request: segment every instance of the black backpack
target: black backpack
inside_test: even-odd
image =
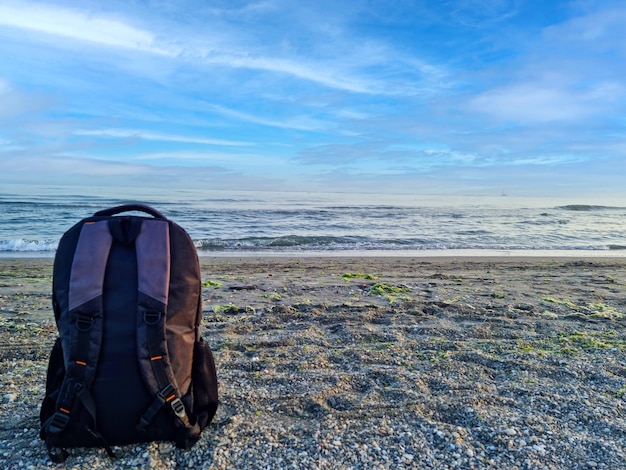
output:
[[[189,235],[180,227],[149,206],[125,205],[97,212],[69,229],[60,240],[53,267],[53,307],[59,334],[51,352],[46,383],[46,394],[40,410],[41,433],[53,462],[60,463],[67,459],[66,447],[104,447],[112,457],[111,446],[159,440],[174,441],[179,448],[190,448],[199,438],[201,430],[212,420],[218,405],[217,379],[212,352],[200,335],[199,327],[202,316],[201,278],[197,253]],[[140,211],[153,216],[115,215],[131,211]]]

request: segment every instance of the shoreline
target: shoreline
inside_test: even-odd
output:
[[[328,258],[430,258],[469,258],[473,259],[488,258],[520,259],[535,258],[599,258],[604,259],[609,258],[626,259],[626,249],[586,250],[581,249],[561,250],[547,250],[539,249],[535,250],[463,249],[444,249],[442,250],[305,250],[266,251],[262,250],[252,251],[198,251],[198,255],[201,261],[208,258]],[[5,251],[0,253],[0,259],[54,259],[55,251],[46,252],[28,251]]]
[[[220,405],[215,420],[204,432],[199,443],[189,451],[178,450],[168,443],[145,443],[115,448],[119,458],[112,462],[98,449],[71,449],[67,466],[96,469],[131,468],[278,469],[291,465],[309,469],[396,468],[450,469],[455,468],[609,469],[623,467],[626,458],[626,260],[621,257],[341,257],[265,256],[257,253],[253,256],[200,256],[204,284],[202,334],[214,351],[220,385]],[[51,258],[0,258],[0,465],[4,468],[49,468],[45,447],[38,437],[38,413],[43,391],[49,351],[56,334],[50,299],[52,264]]]
[[[313,257],[328,258],[406,258],[433,259],[443,258],[476,259],[484,258],[495,259],[506,258],[515,259],[538,258],[626,258],[626,250],[500,250],[465,249],[461,250],[343,250],[267,252],[254,251],[244,252],[199,252],[200,259],[207,258],[227,258],[231,257],[240,258],[258,257],[265,258],[309,258]]]

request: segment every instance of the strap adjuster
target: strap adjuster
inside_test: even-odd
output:
[[[164,403],[169,403],[174,413],[178,418],[182,420],[185,418],[186,414],[185,406],[181,400],[177,395],[175,387],[170,383],[162,390],[158,393],[158,397],[163,400]]]
[[[174,413],[178,418],[182,419],[185,417],[186,413],[184,405],[181,400],[180,398],[174,398],[170,403],[171,406]]]
[[[158,397],[162,399],[164,401],[162,402],[167,402],[170,397],[177,392],[176,391],[174,387],[171,383],[165,387],[158,393]]]

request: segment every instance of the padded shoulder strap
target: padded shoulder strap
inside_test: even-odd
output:
[[[137,350],[140,367],[144,380],[151,394],[156,395],[167,384],[175,385],[168,354],[165,333],[165,324],[169,292],[170,253],[169,232],[169,225],[166,221],[152,220],[145,220],[136,241],[138,280]]]
[[[92,300],[102,296],[106,266],[112,243],[112,237],[109,230],[107,220],[97,222],[87,222],[82,226],[71,269],[69,292],[69,308],[70,312],[82,306]]]
[[[165,311],[168,303],[170,274],[170,248],[169,225],[167,221],[149,219],[143,221],[140,232],[136,240],[137,265],[138,273],[138,291],[163,306]]]
[[[65,359],[67,372],[65,388],[75,388],[75,384],[79,383],[88,388],[94,377],[101,347],[103,326],[103,289],[105,272],[112,241],[106,221],[86,222],[81,229],[71,269],[69,289],[69,314],[66,318],[69,323],[68,334],[62,336],[63,348],[67,355]],[[60,400],[64,399],[62,393]],[[72,391],[66,390],[71,395]]]
[[[138,281],[137,350],[141,372],[150,392],[156,397],[154,403],[142,418],[142,422],[137,425],[141,428],[145,427],[164,404],[169,403],[176,415],[184,421],[186,417],[185,409],[180,400],[180,393],[168,354],[165,324],[169,294],[170,270],[170,239],[169,224],[166,220],[150,219],[144,221],[136,241]]]
[[[83,225],[78,239],[70,272],[68,312],[61,317],[60,329],[64,332],[61,336],[66,372],[57,401],[57,412],[44,424],[45,432],[52,434],[58,434],[64,430],[68,423],[75,406],[75,398],[78,398],[95,420],[95,411],[88,391],[95,374],[101,347],[103,326],[103,288],[106,267],[112,243],[112,238],[106,221],[87,221]]]
[[[138,429],[144,429],[163,406],[168,405],[185,431],[179,434],[186,439],[200,433],[199,428],[195,423],[191,424],[187,411],[181,400],[181,394],[172,367],[168,352],[165,327],[169,295],[170,268],[171,260],[169,222],[162,220],[150,219],[144,221],[136,243],[138,278],[138,291],[137,342],[140,369],[147,387],[155,398],[150,407],[145,411],[137,425]]]

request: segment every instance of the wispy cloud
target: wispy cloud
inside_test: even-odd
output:
[[[292,129],[310,131],[316,131],[328,128],[330,123],[306,116],[294,118],[276,119],[271,119],[248,113],[232,109],[216,104],[208,104],[207,107],[222,115],[238,120],[260,125],[288,129]]]
[[[450,14],[453,19],[466,26],[475,27],[483,27],[487,24],[502,22],[515,16],[519,12],[521,4],[521,0],[459,0],[461,1],[447,2],[450,6]]]
[[[155,162],[159,161],[171,164],[183,164],[187,163],[198,164],[219,164],[232,166],[235,165],[240,165],[248,167],[262,167],[267,168],[276,165],[285,165],[285,159],[274,155],[269,156],[251,152],[194,152],[186,151],[184,152],[177,151],[173,152],[161,152],[143,153],[139,154],[134,157],[134,161]]]
[[[83,136],[93,136],[109,138],[120,138],[124,139],[133,138],[152,141],[173,142],[223,146],[248,146],[253,144],[249,142],[223,140],[206,138],[164,134],[141,130],[123,129],[104,129],[100,130],[76,130],[73,134]]]
[[[620,1],[614,4],[606,1],[606,8],[594,9],[586,9],[580,14],[566,21],[545,28],[543,36],[553,46],[571,47],[573,41],[579,46],[595,50],[608,49],[616,50],[626,53],[626,46],[622,40],[626,38],[626,32],[623,26],[626,21],[626,11]],[[580,6],[583,8],[591,6],[581,2]]]
[[[0,78],[0,120],[14,119],[19,116],[27,115],[31,115],[49,107],[53,100],[49,97],[44,96],[38,93],[26,93],[13,87],[9,81]]]
[[[616,97],[624,94],[624,86],[616,82],[596,83],[588,88],[546,85],[542,83],[522,83],[490,90],[469,100],[469,110],[474,112],[488,114],[499,120],[523,124],[532,123],[544,123],[552,121],[576,121],[605,112],[608,108],[613,106]]]
[[[51,35],[95,46],[123,49],[176,59],[184,62],[274,73],[309,82],[329,88],[356,93],[386,95],[410,95],[431,92],[435,82],[441,79],[441,71],[435,66],[408,57],[404,58],[391,50],[383,43],[367,42],[363,44],[353,43],[340,47],[340,53],[318,58],[289,51],[286,53],[271,47],[251,49],[247,46],[255,41],[254,37],[249,37],[241,44],[229,44],[228,37],[232,34],[222,30],[216,30],[207,35],[206,31],[196,30],[182,32],[180,24],[170,23],[169,27],[156,31],[135,26],[129,19],[77,8],[69,8],[45,4],[19,3],[0,5],[0,25],[27,30],[40,34]],[[381,80],[366,69],[376,67],[390,75],[398,75],[393,79]],[[261,5],[247,5],[246,10],[264,11],[269,7]],[[344,42],[352,40],[347,37]]]
[[[122,20],[96,15],[80,9],[71,9],[43,4],[21,3],[0,4],[0,25],[29,30],[41,33],[64,37],[74,40],[83,41],[104,46],[109,46],[130,49],[157,54],[170,55],[167,50],[157,47],[155,43],[155,37],[151,32],[131,26]]]

